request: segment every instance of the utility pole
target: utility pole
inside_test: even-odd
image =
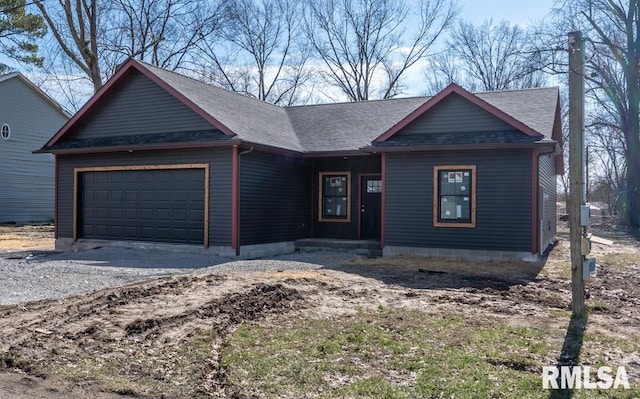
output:
[[[569,220],[570,228],[570,239],[572,278],[572,309],[574,317],[582,317],[585,312],[585,294],[583,274],[583,270],[585,259],[583,247],[583,239],[588,239],[585,223],[581,221],[582,206],[586,203],[585,193],[584,158],[584,44],[581,31],[568,33],[569,57],[569,128],[570,146],[569,150],[570,194]]]

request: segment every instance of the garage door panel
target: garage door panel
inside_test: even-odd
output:
[[[128,239],[135,239],[137,236],[138,238],[138,227],[136,226],[125,226],[123,235]]]
[[[80,173],[78,192],[78,237],[85,238],[154,241],[202,244],[204,240],[204,182],[205,174],[204,169],[156,169],[150,170],[89,171]]]

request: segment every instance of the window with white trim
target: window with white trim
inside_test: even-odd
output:
[[[10,136],[10,126],[6,123],[2,125],[0,129],[0,137],[4,140],[8,140]]]

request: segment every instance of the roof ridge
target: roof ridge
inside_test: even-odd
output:
[[[309,107],[321,106],[336,105],[359,104],[366,104],[376,102],[387,102],[400,100],[421,99],[427,100],[433,96],[409,96],[407,97],[398,97],[383,99],[374,99],[354,101],[349,101],[329,102],[325,103],[305,104],[287,106],[281,108],[287,109]]]
[[[256,98],[248,95],[243,94],[239,92],[231,90],[208,83],[191,76],[186,75],[178,72],[162,68],[140,60],[136,59],[131,59],[140,64],[146,68],[156,69],[165,73],[169,73],[178,76],[178,77],[188,79],[199,84],[207,86],[216,90],[225,91],[223,92],[238,96],[264,104],[281,109],[283,109],[286,107],[281,106],[262,100]]]
[[[545,90],[555,89],[559,89],[559,85],[553,85],[555,86],[541,87],[523,88],[519,89],[497,90],[492,90],[476,92],[471,93],[475,95],[482,94],[506,93],[515,92],[522,92]]]

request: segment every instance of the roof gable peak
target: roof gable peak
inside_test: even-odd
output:
[[[132,58],[130,58],[120,65],[113,76],[81,107],[45,145],[43,149],[54,145],[83,118],[100,103],[103,99],[113,88],[118,86],[126,77],[126,75],[132,71],[137,71],[161,87],[172,95],[225,134],[231,136],[237,135],[183,95],[166,83],[149,69],[146,64]]]
[[[374,140],[374,142],[384,142],[399,132],[419,117],[423,115],[452,94],[456,94],[475,105],[527,135],[537,137],[543,137],[542,133],[538,132],[500,109],[494,106],[455,83],[450,83],[448,86],[429,99],[423,104],[397,123],[392,127]]]

